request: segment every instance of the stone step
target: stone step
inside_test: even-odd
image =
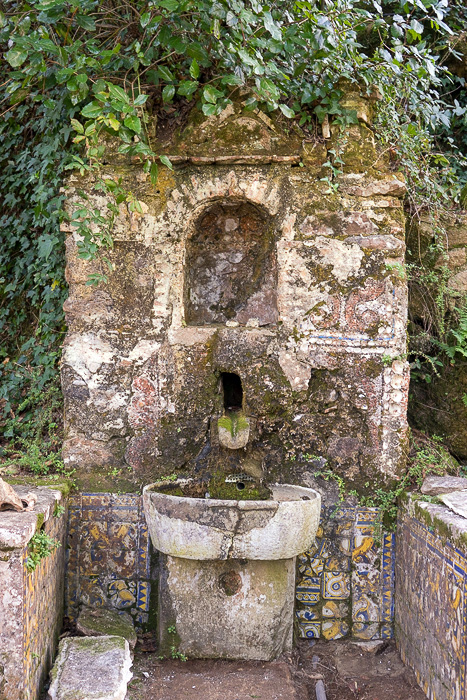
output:
[[[127,692],[127,686],[133,675],[130,670],[132,664],[129,645],[126,639],[116,636],[101,636],[97,637],[72,637],[64,639],[60,642],[58,654],[51,675],[51,683],[48,693],[48,700],[124,700]]]

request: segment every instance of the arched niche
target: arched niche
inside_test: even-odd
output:
[[[250,203],[236,201],[216,203],[198,217],[192,234],[187,243],[185,262],[184,304],[185,308],[185,320],[188,325],[204,325],[225,323],[230,320],[244,325],[251,319],[257,319],[260,325],[274,324],[277,320],[277,273],[274,232],[271,220],[261,210]]]

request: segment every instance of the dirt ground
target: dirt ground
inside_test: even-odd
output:
[[[340,641],[333,642],[317,641],[314,645],[305,640],[299,643],[297,671],[306,675],[322,674],[327,700],[426,700],[426,696],[418,685],[413,671],[403,664],[393,642],[376,643],[372,642],[355,644],[350,642]],[[310,700],[315,700],[315,690],[316,682],[313,678],[307,685]]]
[[[426,700],[426,696],[417,685],[414,673],[403,664],[393,642],[355,644],[343,641],[333,642],[302,640],[293,654],[284,656],[276,662],[246,662],[214,660],[160,660],[155,653],[136,652],[133,669],[134,676],[129,686],[126,700],[317,700],[366,700]],[[317,696],[316,691],[317,683],[325,692],[326,698]]]

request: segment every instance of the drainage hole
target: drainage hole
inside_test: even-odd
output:
[[[245,489],[245,483],[241,482],[242,481],[237,481],[236,484],[236,489],[240,491]]]

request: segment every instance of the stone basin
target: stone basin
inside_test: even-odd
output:
[[[319,493],[309,488],[283,484],[270,485],[273,497],[269,500],[226,500],[177,496],[158,492],[167,482],[157,482],[143,488],[143,500],[146,519],[153,544],[159,551],[170,556],[200,561],[238,559],[273,561],[293,558],[310,547],[318,529],[321,501]]]

